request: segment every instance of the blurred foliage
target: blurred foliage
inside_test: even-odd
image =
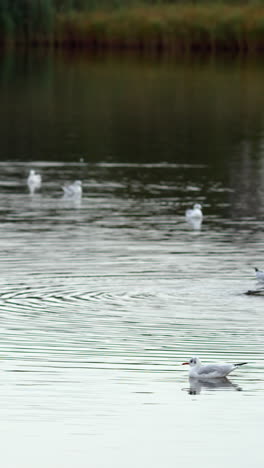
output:
[[[184,48],[203,47],[209,49],[222,48],[255,49],[264,47],[264,0],[241,1],[235,0],[213,1],[207,0],[0,0],[0,42],[41,43],[77,46],[140,47]]]

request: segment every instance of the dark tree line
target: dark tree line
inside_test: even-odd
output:
[[[0,0],[0,42],[8,38],[26,41],[35,38],[42,38],[46,37],[54,31],[54,22],[57,14],[65,14],[77,11],[87,11],[105,9],[113,9],[119,7],[127,7],[135,5],[157,5],[177,3],[185,4],[188,3],[201,3],[207,0]],[[252,0],[222,0],[228,3],[238,3],[249,2]]]
[[[37,36],[45,35],[53,30],[53,25],[56,14],[61,13],[65,13],[73,11],[86,11],[103,8],[112,8],[129,6],[141,3],[149,4],[169,2],[173,0],[0,0],[0,40],[10,37],[14,37],[18,39],[26,40]]]

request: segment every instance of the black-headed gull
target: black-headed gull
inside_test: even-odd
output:
[[[64,193],[63,199],[72,200],[70,199],[77,200],[75,199],[80,199],[82,195],[82,183],[80,180],[76,180],[73,184],[62,186]]]
[[[192,357],[189,362],[184,362],[183,365],[190,365],[189,376],[190,377],[198,379],[205,379],[205,380],[225,377],[235,369],[238,367],[247,363],[245,362],[233,364],[225,363],[217,363],[213,364],[203,365],[198,357]]]
[[[255,267],[255,271],[256,279],[259,281],[264,281],[264,271],[262,271]]]
[[[27,179],[27,184],[31,195],[33,195],[35,191],[41,187],[41,181],[42,183],[41,175],[36,173],[35,170],[31,169],[29,175]]]
[[[202,220],[203,217],[202,208],[200,204],[194,204],[193,209],[187,209],[185,213],[185,216],[187,220],[196,219]]]

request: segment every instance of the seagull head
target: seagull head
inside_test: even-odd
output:
[[[197,203],[198,204],[194,204],[194,209],[198,209],[201,210],[202,208],[201,204]]]
[[[75,186],[81,186],[82,184],[83,183],[79,180],[76,180],[74,183]]]
[[[200,366],[201,364],[201,362],[199,358],[197,357],[193,357],[188,361],[190,362],[185,362],[181,364],[184,365],[190,365],[190,367]]]

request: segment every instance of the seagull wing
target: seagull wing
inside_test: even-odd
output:
[[[73,186],[71,185],[67,185],[62,187],[65,195],[70,197],[74,195],[75,192]]]
[[[197,375],[200,376],[205,376],[210,374],[221,375],[223,376],[229,373],[234,367],[235,366],[231,364],[227,364],[223,363],[224,364],[210,364],[203,366],[199,369],[198,368]]]
[[[259,270],[259,271],[256,272],[256,278],[261,281],[264,281],[264,272]]]

